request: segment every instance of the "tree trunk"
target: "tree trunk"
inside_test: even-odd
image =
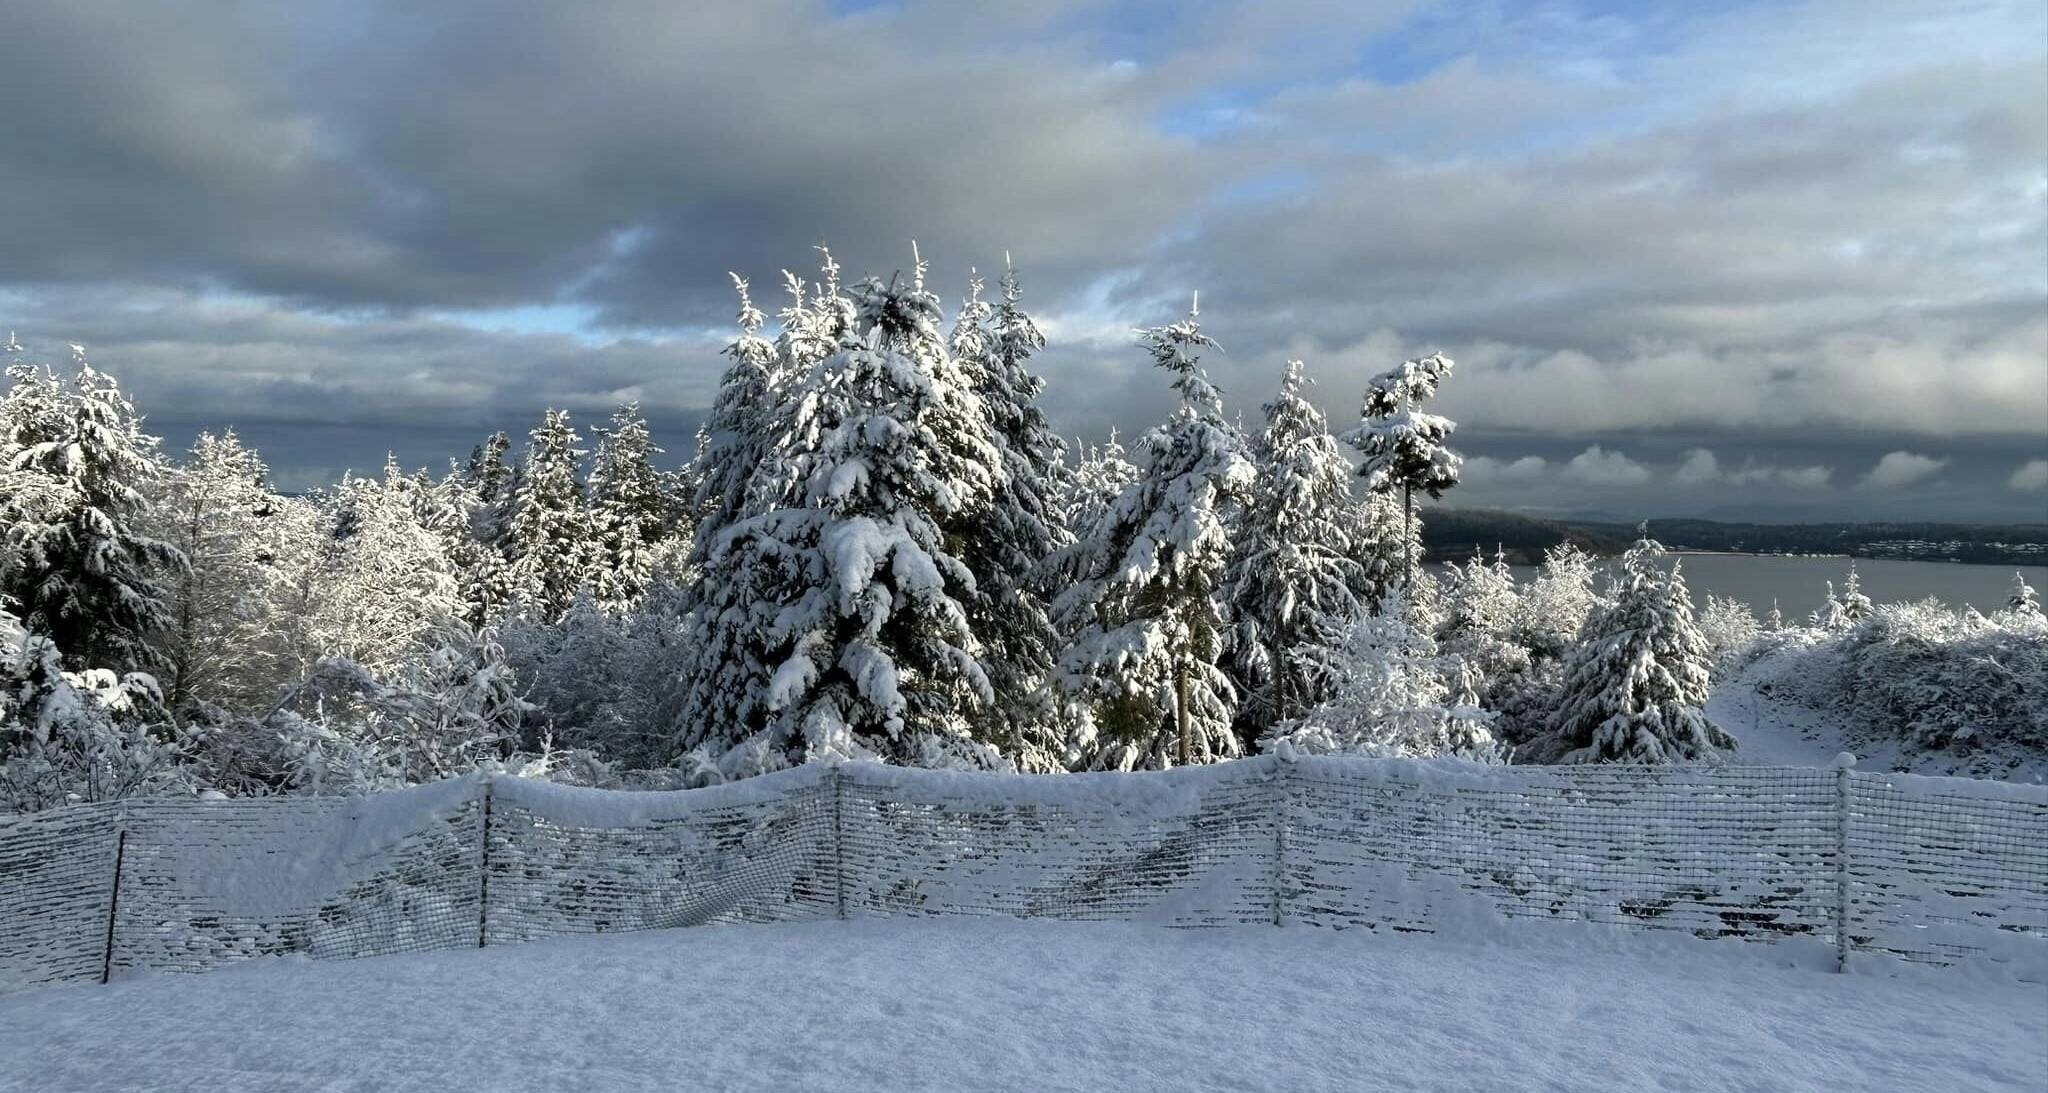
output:
[[[1179,765],[1191,765],[1191,734],[1188,708],[1188,683],[1186,667],[1184,658],[1175,658],[1175,688],[1176,716],[1179,740]]]
[[[1413,517],[1412,486],[1404,484],[1403,491],[1403,539],[1402,546],[1404,558],[1404,589],[1412,594],[1416,563],[1414,542],[1411,529]]]

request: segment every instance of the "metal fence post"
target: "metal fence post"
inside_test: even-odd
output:
[[[486,774],[483,779],[483,807],[481,817],[481,844],[480,851],[478,948],[486,947],[488,921],[489,883],[491,864],[492,811],[493,799],[493,778]]]
[[[833,812],[835,897],[837,918],[843,920],[847,918],[846,888],[843,819],[844,780],[842,767],[836,763],[830,768],[833,791]]]
[[[1837,778],[1837,883],[1835,915],[1835,927],[1838,973],[1845,972],[1850,952],[1850,833],[1853,771],[1856,756],[1844,751],[1836,758]]]
[[[111,968],[121,879],[125,855],[126,828],[124,810],[123,825],[118,831],[113,882],[110,894],[103,949],[103,964],[101,982],[104,986],[110,981]]]

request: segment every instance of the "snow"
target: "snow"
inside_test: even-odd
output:
[[[1824,949],[1706,950],[1706,943],[1618,944],[1584,931],[1517,929],[1513,945],[1303,928],[1198,929],[998,920],[862,920],[767,927],[707,927],[349,961],[263,961],[203,977],[164,976],[35,991],[0,1000],[0,1090],[495,1090],[1058,1090],[1685,1089],[2037,1090],[2048,1067],[2048,987],[1950,972],[1829,973]]]

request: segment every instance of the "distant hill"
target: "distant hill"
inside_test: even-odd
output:
[[[1555,521],[1500,510],[1433,507],[1422,510],[1425,559],[1432,561],[1463,561],[1478,551],[1490,556],[1498,549],[1504,551],[1510,564],[1537,564],[1547,549],[1568,540],[1594,555],[1618,554],[1630,538]]]
[[[1739,553],[1824,555],[1991,564],[2048,565],[2048,524],[1985,525],[1917,522],[1774,524],[1685,519],[1648,520],[1650,535],[1671,549]],[[1557,520],[1492,509],[1437,507],[1423,509],[1425,555],[1430,561],[1462,561],[1478,550],[1490,556],[1499,544],[1512,564],[1535,564],[1550,546],[1569,540],[1595,555],[1616,555],[1637,536],[1636,523],[1613,520]]]
[[[1934,523],[1846,523],[1772,524],[1725,522],[1694,519],[1655,519],[1648,521],[1650,534],[1669,548],[1766,554],[1829,554],[1871,558],[1935,560],[1993,564],[2048,564],[2048,524],[1993,525]],[[1575,528],[1611,538],[1634,538],[1634,526],[1620,523],[1576,523]]]

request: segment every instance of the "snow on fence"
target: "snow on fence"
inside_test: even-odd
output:
[[[978,915],[1133,920],[1180,926],[1261,923],[1435,932],[1499,918],[1566,920],[1766,942],[1795,936],[1926,963],[1997,960],[2027,975],[2048,975],[2048,787],[1807,768],[1594,766],[1489,768],[1454,762],[1263,758],[1161,773],[1024,776],[956,774],[859,764],[805,767],[723,787],[666,793],[603,792],[522,780],[467,778],[362,798],[156,799],[86,805],[0,820],[0,989],[104,978],[125,969],[196,971],[260,955],[355,956],[515,942],[565,934],[867,915]]]

